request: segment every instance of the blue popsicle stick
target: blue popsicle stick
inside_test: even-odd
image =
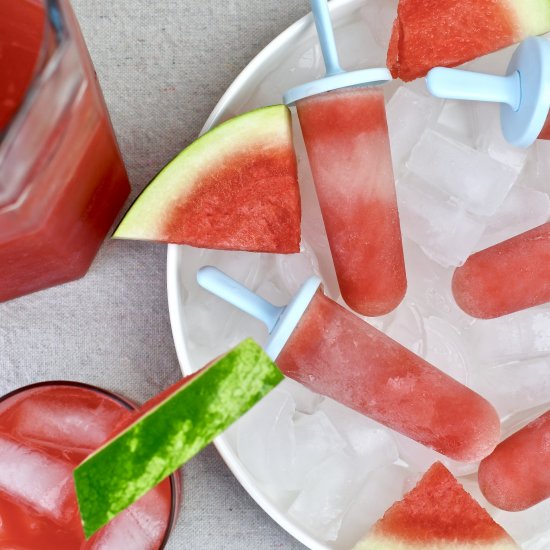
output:
[[[312,11],[324,61],[326,73],[323,78],[298,86],[287,91],[283,97],[284,104],[291,105],[302,99],[332,90],[356,86],[370,86],[383,84],[391,80],[391,74],[386,67],[375,68],[346,72],[340,65],[334,33],[327,0],[311,0]]]

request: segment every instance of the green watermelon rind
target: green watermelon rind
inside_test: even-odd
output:
[[[284,379],[283,374],[265,353],[261,347],[251,339],[246,339],[223,357],[204,369],[183,386],[91,455],[74,470],[74,481],[85,537],[89,537],[195,455],[226,429]]]
[[[512,7],[517,15],[520,25],[524,37],[529,36],[536,36],[550,31],[550,0],[511,0]]]
[[[200,183],[201,177],[208,174],[218,166],[231,162],[231,156],[248,151],[253,156],[255,151],[271,148],[293,148],[291,113],[286,105],[274,105],[253,110],[230,119],[217,126],[204,134],[182,151],[160,171],[136,199],[114,232],[113,238],[121,239],[154,240],[162,236],[166,216],[174,203],[181,203]]]

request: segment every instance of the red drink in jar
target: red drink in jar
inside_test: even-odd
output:
[[[97,251],[129,193],[128,179],[94,70],[76,20],[67,0],[0,0],[0,185],[0,302],[80,277],[86,273]]]
[[[66,382],[52,382],[28,386],[5,396],[0,402],[0,548],[34,548],[42,550],[157,550],[164,547],[174,522],[179,505],[180,489],[179,474],[174,475],[164,481],[119,515],[89,540],[85,541],[78,511],[72,476],[73,468],[107,439],[115,427],[131,415],[132,405],[112,394],[91,386]]]

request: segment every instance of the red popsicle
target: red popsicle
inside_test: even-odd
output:
[[[380,86],[338,90],[302,99],[297,104],[297,110],[342,297],[350,307],[362,315],[373,316],[383,315],[393,310],[403,299],[407,286],[399,220],[383,93]]]
[[[486,458],[481,462],[479,470],[479,485],[487,500],[501,509],[511,511],[518,511],[526,509],[550,497],[550,410],[499,444],[491,455]]]
[[[474,317],[486,319],[497,317],[545,303],[550,301],[550,222],[472,255],[463,266],[457,268],[453,276],[452,289],[457,304],[467,313]]]
[[[204,266],[198,271],[197,278],[199,285],[265,323],[271,336],[265,347],[267,354],[274,360],[285,375],[298,381],[313,391],[329,397],[455,460],[470,462],[481,460],[493,450],[500,438],[500,423],[495,409],[483,398],[433,366],[329,298],[319,289],[320,279],[312,277],[307,280],[286,307],[277,307],[260,297],[212,266]]]
[[[318,290],[275,362],[285,374],[318,393],[330,397],[439,452],[456,460],[470,462],[479,460],[491,452],[499,439],[500,425],[496,411],[487,401],[333,301]]]

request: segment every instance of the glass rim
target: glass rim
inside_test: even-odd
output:
[[[84,389],[103,395],[115,401],[120,404],[129,411],[134,411],[140,409],[137,405],[116,393],[84,382],[59,380],[52,380],[33,383],[14,389],[0,397],[0,404],[11,398],[27,391],[48,387],[63,386]],[[181,489],[179,485],[178,476],[179,469],[164,479],[169,479],[170,483],[171,496],[170,511],[165,532],[158,550],[163,550],[167,544],[175,525],[178,514],[178,494]]]
[[[60,6],[60,0],[39,0],[45,10],[45,15],[43,34],[40,46],[40,51],[35,65],[33,69],[32,77],[28,84],[20,104],[5,127],[0,133],[0,145],[11,132],[12,127],[18,126],[18,121],[23,118],[30,109],[36,93],[42,82],[42,78],[45,73],[54,73],[61,60],[60,51],[69,38],[70,34],[66,24],[65,17]],[[54,38],[55,47],[48,57],[47,53],[51,35],[50,30]]]

